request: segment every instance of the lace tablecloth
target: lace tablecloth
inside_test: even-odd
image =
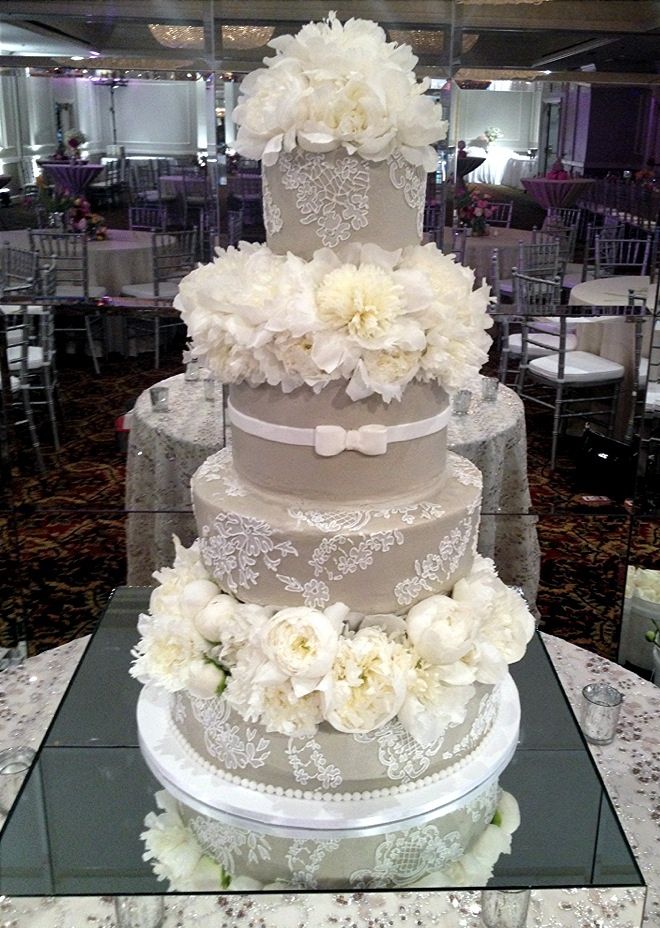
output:
[[[126,484],[128,585],[151,585],[153,571],[173,561],[172,533],[176,533],[183,543],[189,546],[198,534],[190,509],[189,479],[205,459],[223,445],[222,405],[219,386],[215,403],[204,399],[204,384],[185,382],[182,374],[160,382],[168,388],[169,412],[153,412],[148,390],[139,397],[134,408],[129,443]],[[449,448],[473,462],[482,471],[484,486],[479,552],[494,559],[504,582],[522,588],[530,604],[535,604],[540,566],[540,556],[534,516],[529,516],[530,498],[527,476],[526,436],[523,404],[509,388],[500,388],[495,404],[481,401],[481,377],[471,385],[473,395],[469,414],[451,419],[448,432]]]
[[[616,739],[609,745],[591,749],[648,885],[644,928],[656,928],[660,923],[660,749],[660,689],[618,666],[557,638],[543,636],[570,702],[576,707],[582,686],[590,680],[605,679],[623,692],[625,699]],[[302,925],[320,928],[481,928],[479,892],[464,891],[448,893],[423,892],[245,896],[173,896],[165,899],[166,911],[164,927],[203,925],[212,928],[297,928]],[[11,669],[0,675],[0,749],[19,744],[38,746],[84,649],[85,638],[29,659],[23,667]],[[581,891],[573,890],[533,891],[528,928],[635,928],[641,923],[628,891],[622,889]],[[13,928],[79,928],[84,925],[111,928],[116,925],[112,898],[6,898],[0,898],[0,924]]]

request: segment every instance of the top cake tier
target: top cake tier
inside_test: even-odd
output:
[[[348,153],[342,148],[326,153],[311,153],[299,149],[280,156],[274,165],[263,165],[263,211],[268,245],[277,254],[293,253],[308,260],[317,249],[356,242],[363,243],[374,242],[389,251],[421,243],[426,177],[423,167],[410,164],[399,152],[394,152],[386,160],[375,162]]]
[[[442,115],[442,106],[426,93],[428,82],[415,79],[416,59],[409,46],[388,42],[384,30],[375,23],[353,18],[342,24],[332,12],[324,22],[305,25],[296,36],[280,36],[269,43],[276,54],[263,60],[265,66],[253,72],[241,83],[239,103],[232,115],[239,127],[235,147],[240,156],[263,161],[265,222],[269,246],[279,255],[290,251],[307,259],[318,247],[335,247],[346,242],[374,242],[389,250],[420,243],[426,173],[436,170],[437,156],[433,144],[446,137],[447,124]]]

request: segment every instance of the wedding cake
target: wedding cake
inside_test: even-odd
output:
[[[272,42],[276,54],[244,81],[237,110],[239,154],[261,160],[266,244],[240,243],[184,278],[175,303],[188,327],[195,353],[227,388],[232,445],[211,456],[193,476],[191,490],[199,538],[189,550],[176,543],[175,566],[158,571],[148,614],[141,616],[132,674],[148,685],[137,709],[141,743],[153,771],[180,800],[232,826],[250,819],[296,843],[296,830],[314,827],[346,839],[430,814],[455,837],[446,863],[456,862],[492,821],[498,803],[497,778],[516,746],[520,706],[507,666],[522,657],[535,625],[521,595],[499,581],[493,562],[476,554],[482,476],[470,462],[447,451],[448,396],[478,372],[488,356],[488,288],[475,286],[473,272],[421,240],[427,172],[436,168],[435,142],[447,132],[440,109],[414,77],[415,58],[408,47],[389,43],[376,23],[330,18]]]

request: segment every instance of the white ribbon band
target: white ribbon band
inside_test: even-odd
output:
[[[365,455],[377,456],[385,454],[390,443],[408,441],[434,434],[447,426],[450,416],[449,406],[434,416],[412,422],[387,426],[375,423],[347,430],[337,425],[320,425],[313,428],[305,428],[282,425],[254,418],[239,411],[229,402],[227,408],[230,420],[233,426],[251,435],[278,443],[313,447],[317,454],[326,457],[334,456],[346,450],[353,450]]]

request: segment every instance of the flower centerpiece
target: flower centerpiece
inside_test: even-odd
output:
[[[69,151],[69,156],[75,160],[76,160],[80,157],[79,150],[82,145],[87,141],[87,137],[80,129],[72,128],[65,133],[64,137],[64,141]]]
[[[493,127],[487,127],[483,133],[489,144],[500,139],[503,137],[503,133],[501,129],[497,127],[491,126]]]
[[[90,239],[95,240],[105,240],[107,236],[107,227],[104,217],[92,211],[89,201],[81,196],[74,196],[68,191],[49,187],[43,175],[39,175],[35,181],[37,190],[36,199],[32,196],[26,198],[25,205],[29,207],[35,204],[46,214],[48,225],[63,231],[78,232],[87,232]]]
[[[467,227],[473,236],[480,236],[487,235],[489,231],[488,221],[491,215],[491,207],[492,199],[489,193],[475,188],[458,197],[455,206],[459,223],[463,227]]]

